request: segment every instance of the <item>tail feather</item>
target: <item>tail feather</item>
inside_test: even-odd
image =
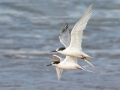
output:
[[[84,61],[93,67],[95,66],[87,60],[85,58]]]
[[[97,59],[95,57],[87,56],[84,57],[88,60],[93,59]]]
[[[81,66],[85,69],[83,70],[90,72],[95,73],[95,72],[87,69],[86,66]]]

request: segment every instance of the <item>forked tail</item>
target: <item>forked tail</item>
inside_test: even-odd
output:
[[[86,66],[81,66],[85,69],[83,70],[90,72],[95,73],[95,72],[87,69]]]
[[[91,66],[94,67],[94,65],[87,60],[85,59],[83,60]]]

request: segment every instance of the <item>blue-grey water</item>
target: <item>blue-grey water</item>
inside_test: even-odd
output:
[[[97,58],[90,61],[95,65],[95,68],[87,67],[97,73],[91,73],[84,71],[77,70],[67,71],[63,72],[60,84],[58,83],[56,73],[54,67],[46,67],[52,60],[52,55],[48,52],[58,47],[62,46],[58,38],[60,30],[61,30],[65,23],[68,23],[70,31],[79,19],[88,7],[92,2],[94,0],[0,0],[0,90],[120,90],[120,0],[97,0],[94,5],[92,15],[90,20],[85,30],[84,31],[84,35],[82,45],[84,52]],[[78,60],[80,65],[88,65],[81,60]]]

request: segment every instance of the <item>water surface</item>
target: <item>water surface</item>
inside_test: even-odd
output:
[[[97,58],[90,61],[95,65],[95,69],[88,67],[90,69],[95,71],[97,73],[91,73],[84,71],[74,70],[76,71],[65,71],[62,76],[60,84],[58,83],[56,73],[54,67],[46,67],[52,60],[52,55],[48,52],[63,45],[59,41],[58,35],[65,23],[68,23],[70,31],[74,25],[79,19],[87,8],[91,4],[92,0],[71,0],[67,1],[63,0],[20,0],[0,0],[0,90],[67,90],[119,90],[120,86],[120,61],[119,63],[120,57],[120,26],[119,28],[120,22],[120,0],[97,0],[94,5],[92,15],[90,20],[84,32],[83,43],[82,42],[83,51],[88,54]],[[79,60],[79,65],[88,65],[80,60]]]

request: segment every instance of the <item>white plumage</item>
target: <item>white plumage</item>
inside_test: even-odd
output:
[[[53,55],[53,62],[47,66],[51,65],[55,67],[56,69],[57,74],[58,78],[59,81],[61,77],[61,75],[63,70],[73,70],[77,69],[84,70],[91,72],[93,71],[88,70],[85,68],[79,65],[78,66],[77,59],[77,58],[81,58],[82,59],[92,66],[93,66],[87,59],[91,58],[91,57],[83,52],[82,51],[81,42],[82,44],[82,39],[83,31],[85,28],[89,19],[90,19],[92,9],[93,5],[94,4],[91,4],[85,13],[80,20],[76,23],[71,32],[71,35],[68,29],[67,31],[68,26],[67,23],[64,27],[61,32],[59,37],[60,41],[65,47],[66,48],[60,48],[56,49],[56,51],[67,56],[66,57],[64,60],[58,56],[57,55]]]
[[[93,64],[88,61],[91,57],[92,59],[92,57],[83,52],[82,49],[81,45],[82,41],[83,31],[85,28],[89,19],[90,19],[91,14],[93,5],[93,3],[92,3],[87,10],[80,20],[76,23],[71,32],[71,35],[68,29],[67,31],[68,26],[67,23],[61,32],[59,37],[60,41],[66,48],[67,49],[61,50],[57,49],[56,51],[60,53],[65,55],[74,57],[83,59],[83,60],[89,64],[94,67]]]
[[[56,68],[56,72],[58,77],[58,80],[60,80],[61,76],[63,70],[76,70],[74,69],[85,70],[91,72],[93,71],[87,70],[86,67],[85,69],[83,65],[83,67],[79,65],[78,66],[77,59],[77,58],[69,56],[65,56],[67,57],[63,60],[58,56],[57,55],[53,55],[53,61],[50,65],[54,66]],[[54,63],[57,62],[58,62],[59,60],[59,63]]]

